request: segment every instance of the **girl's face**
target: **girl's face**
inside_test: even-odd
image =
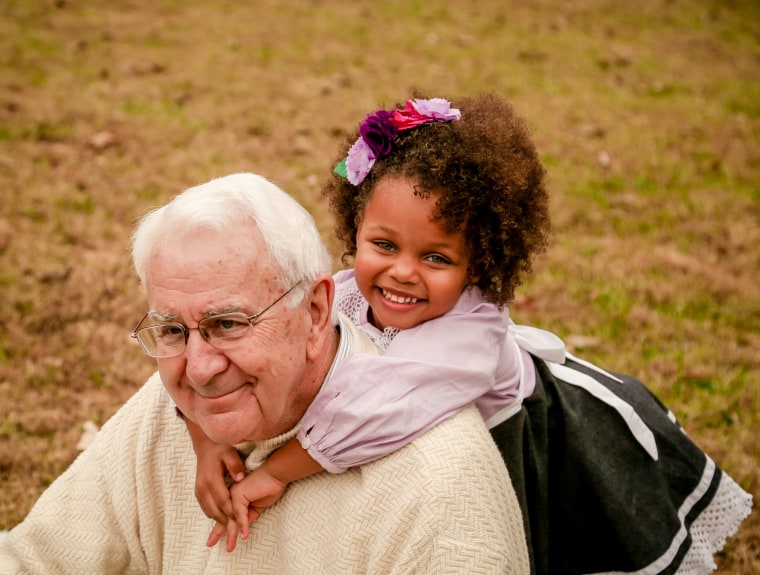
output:
[[[364,212],[356,237],[355,276],[358,287],[367,300],[372,311],[371,321],[379,330],[389,326],[406,329],[444,314],[455,305],[467,283],[468,258],[464,238],[460,232],[449,234],[431,220],[437,196],[432,194],[427,199],[414,195],[414,181],[404,178],[384,177],[376,185]]]

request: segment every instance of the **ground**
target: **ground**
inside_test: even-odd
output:
[[[596,0],[522,2],[454,0],[443,2],[313,0],[296,3],[181,0],[127,1],[5,0],[0,7],[0,390],[0,530],[19,523],[44,488],[72,461],[88,421],[100,426],[155,368],[127,336],[146,308],[129,262],[129,237],[137,217],[187,187],[236,170],[262,173],[292,193],[314,214],[339,263],[340,250],[318,188],[335,161],[338,142],[370,111],[402,101],[417,89],[443,98],[490,90],[506,95],[529,123],[547,170],[552,196],[553,242],[510,308],[515,319],[558,332],[576,354],[616,371],[637,375],[669,405],[694,440],[759,501],[760,476],[756,435],[760,416],[760,191],[760,5],[751,1],[646,0],[635,4]],[[760,573],[760,521],[755,511],[717,559],[720,573]]]

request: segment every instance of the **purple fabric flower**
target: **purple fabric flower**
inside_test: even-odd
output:
[[[392,142],[397,134],[397,129],[390,121],[393,114],[390,111],[380,110],[375,113],[367,116],[364,122],[360,125],[359,132],[362,138],[367,144],[376,158],[382,157],[390,153],[392,146]]]
[[[364,139],[360,136],[350,149],[346,161],[347,180],[354,185],[359,185],[365,178],[374,164],[376,157],[369,146]]]

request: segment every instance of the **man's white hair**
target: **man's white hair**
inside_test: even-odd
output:
[[[281,287],[286,290],[301,280],[312,281],[320,274],[331,273],[331,259],[312,217],[299,203],[277,186],[263,177],[252,173],[239,173],[218,178],[186,190],[161,207],[147,213],[140,221],[132,237],[132,259],[137,274],[144,290],[152,253],[163,242],[186,233],[201,229],[212,229],[223,235],[235,225],[250,223],[259,231],[277,270]],[[230,232],[230,243],[235,241],[234,232]]]

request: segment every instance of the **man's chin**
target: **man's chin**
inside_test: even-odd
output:
[[[222,415],[211,415],[203,417],[198,423],[206,436],[214,442],[219,443],[233,445],[244,443],[247,439],[248,431],[241,428],[238,421],[231,421],[231,419],[236,419],[227,414]]]

